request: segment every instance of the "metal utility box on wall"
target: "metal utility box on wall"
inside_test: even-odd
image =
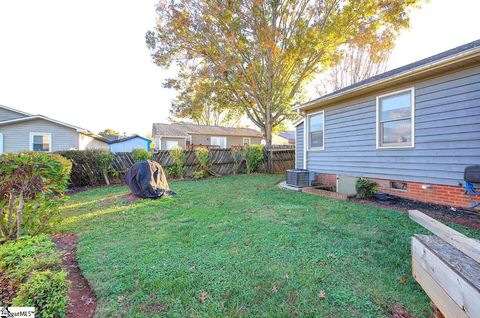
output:
[[[306,187],[310,186],[309,177],[310,174],[308,170],[304,169],[294,169],[290,170],[286,170],[286,184],[291,186],[298,187]]]
[[[349,176],[337,175],[337,192],[341,194],[348,195],[354,195],[356,194],[356,190],[355,185],[358,178]]]

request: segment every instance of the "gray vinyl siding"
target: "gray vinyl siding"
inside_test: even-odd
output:
[[[5,109],[0,106],[0,121],[4,121],[21,118],[27,117],[25,115],[18,113],[17,112]]]
[[[4,152],[12,152],[29,151],[30,147],[30,132],[47,133],[51,133],[52,137],[52,151],[57,151],[69,149],[78,149],[79,145],[79,141],[78,132],[74,129],[41,119],[34,119],[32,120],[9,124],[9,125],[0,125],[0,131],[3,135],[4,143]]]
[[[296,140],[295,148],[296,158],[296,168],[300,169],[304,168],[304,155],[303,157],[304,149],[304,125],[305,124],[301,123],[296,126],[296,136],[295,134]]]
[[[396,87],[330,107],[325,108],[325,150],[307,152],[307,168],[316,172],[365,177],[439,184],[456,185],[463,181],[463,172],[466,165],[480,164],[480,66],[475,66],[452,73]],[[376,96],[415,86],[415,147],[406,149],[376,149]],[[297,158],[297,162],[303,156],[302,152]]]

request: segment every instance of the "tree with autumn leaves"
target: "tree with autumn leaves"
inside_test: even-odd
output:
[[[305,92],[305,85],[318,74],[338,62],[345,47],[361,38],[380,39],[388,32],[394,36],[409,24],[409,10],[418,5],[419,0],[247,0],[161,0],[157,7],[157,23],[154,30],[147,32],[146,40],[154,61],[158,66],[169,67],[174,63],[179,69],[178,78],[167,81],[173,87],[178,87],[180,96],[185,89],[194,89],[194,94],[184,101],[193,108],[196,95],[210,91],[214,82],[216,97],[229,102],[227,108],[241,111],[261,130],[267,143],[271,143],[272,129],[295,116],[292,106],[301,102]]]

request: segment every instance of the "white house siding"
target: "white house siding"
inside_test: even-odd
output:
[[[0,121],[3,121],[15,119],[22,118],[26,117],[26,115],[21,114],[14,111],[8,110],[1,107],[0,108]]]
[[[140,148],[144,149],[148,151],[149,145],[148,141],[138,137],[136,138],[110,144],[110,150],[113,152],[130,152],[134,149]]]
[[[3,140],[4,152],[11,152],[30,151],[30,132],[50,133],[52,137],[52,151],[57,151],[69,149],[78,149],[79,143],[78,132],[74,129],[45,120],[41,119],[34,119],[32,120],[9,124],[10,125],[0,125],[0,131],[3,135]]]
[[[79,133],[79,146],[78,150],[94,149],[98,149],[109,150],[109,146],[106,142],[93,138],[90,136]]]
[[[480,163],[480,65],[440,76],[391,88],[365,97],[345,102],[325,109],[325,150],[307,152],[307,169],[317,172],[384,179],[452,185],[456,185],[463,180],[463,173],[466,166]],[[415,147],[407,149],[376,149],[376,96],[415,86]],[[298,143],[303,142],[303,136],[298,134],[299,139]],[[297,155],[297,162],[303,157],[302,153]],[[320,109],[315,109],[308,112],[314,112]]]

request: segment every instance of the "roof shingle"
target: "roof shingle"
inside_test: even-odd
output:
[[[196,125],[197,124],[179,123],[170,124],[160,123],[154,123],[153,126],[152,135],[156,137],[161,136],[166,136],[187,137],[192,134],[212,135],[227,136],[239,136],[258,137],[262,137],[262,134],[258,131],[254,129],[248,128],[241,128],[218,126]]]

